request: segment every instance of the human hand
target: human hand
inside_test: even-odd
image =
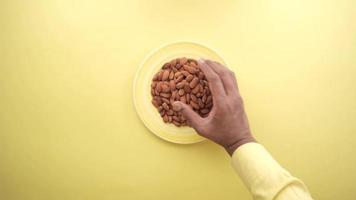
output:
[[[213,61],[200,59],[198,60],[198,64],[208,80],[213,99],[213,108],[207,117],[203,118],[201,117],[195,112],[188,105],[178,101],[173,104],[174,109],[181,112],[191,126],[202,136],[209,139],[225,148],[230,155],[240,146],[249,142],[255,142],[250,130],[248,120],[244,108],[242,99],[239,92],[236,79],[234,73],[224,66],[219,63]]]

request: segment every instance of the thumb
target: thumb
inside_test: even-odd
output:
[[[193,127],[194,128],[196,128],[200,123],[201,125],[202,118],[194,111],[193,111],[191,107],[190,107],[186,104],[179,101],[177,101],[173,103],[173,109],[174,111],[178,111],[182,113],[182,114]]]

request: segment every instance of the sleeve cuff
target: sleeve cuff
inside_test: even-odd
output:
[[[257,143],[251,142],[252,143],[247,143],[241,146],[233,153],[232,158],[232,165],[235,170],[239,175],[244,183],[251,192],[255,199],[273,199],[283,188],[292,183],[296,181],[299,182],[299,180],[293,177],[276,162],[263,146]]]

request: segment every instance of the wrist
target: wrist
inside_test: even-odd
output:
[[[232,144],[228,145],[229,146],[224,147],[227,152],[228,152],[231,157],[232,155],[236,150],[237,149],[244,144],[252,142],[256,142],[255,138],[251,135],[248,136],[243,138],[242,138],[238,140]]]

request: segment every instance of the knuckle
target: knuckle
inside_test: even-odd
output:
[[[217,104],[213,106],[216,106],[217,110],[216,109],[216,113],[221,113],[219,112],[225,113],[226,109],[226,104],[216,103]]]
[[[204,126],[199,126],[199,125],[195,127],[196,130],[200,135],[205,136],[207,135],[207,131],[208,132],[206,127]]]
[[[242,107],[243,105],[243,101],[240,95],[239,96],[237,93],[236,98],[235,97],[233,102],[234,106],[238,107]]]
[[[216,83],[220,80],[219,79],[218,75],[213,74],[210,78],[210,80],[212,83]]]
[[[235,72],[231,70],[229,70],[229,75],[233,77],[235,77]]]
[[[202,126],[198,125],[195,127],[199,133],[205,133],[206,132],[206,128]]]
[[[230,76],[230,72],[228,70],[224,70],[222,73],[222,77],[227,78]]]

